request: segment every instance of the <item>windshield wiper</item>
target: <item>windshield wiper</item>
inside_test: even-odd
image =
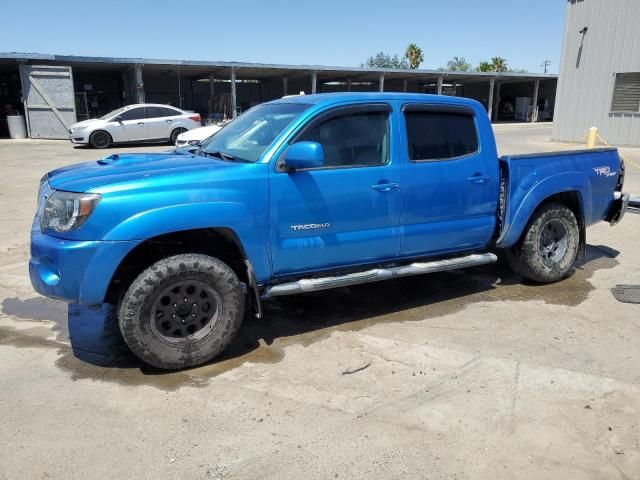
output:
[[[197,155],[198,154],[209,157],[216,157],[226,161],[234,162],[249,163],[249,161],[232,155],[224,152],[219,151],[209,152],[204,150],[201,148],[197,151]]]

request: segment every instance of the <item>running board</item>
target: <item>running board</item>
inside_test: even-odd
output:
[[[472,254],[466,256],[426,262],[418,262],[407,265],[387,268],[380,268],[339,276],[305,279],[281,284],[269,287],[265,291],[264,298],[289,295],[323,290],[396,278],[477,266],[497,262],[497,255],[490,253]]]

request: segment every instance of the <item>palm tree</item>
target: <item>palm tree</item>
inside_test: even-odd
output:
[[[486,61],[481,61],[476,69],[476,71],[481,72],[489,72],[493,71],[493,67],[491,63]]]
[[[499,72],[504,72],[508,71],[507,60],[501,57],[493,57],[491,62],[492,66],[492,71]]]
[[[415,43],[410,43],[407,47],[405,52],[405,56],[409,63],[409,67],[412,69],[417,69],[424,60],[422,49],[418,47]]]
[[[466,61],[464,57],[452,57],[454,58],[447,63],[447,69],[451,71],[466,71],[470,70],[471,66]]]

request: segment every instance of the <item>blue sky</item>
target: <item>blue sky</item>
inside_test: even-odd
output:
[[[425,60],[421,68],[438,68],[454,56],[463,56],[474,66],[481,60],[498,55],[507,59],[510,67],[540,72],[543,59],[551,60],[550,72],[557,72],[559,61],[566,5],[566,0],[398,0],[381,2],[374,0],[316,0],[312,2],[275,0],[200,0],[96,1],[74,2],[43,0],[3,1],[0,51],[13,51],[80,55],[240,61],[276,63],[356,66],[378,51],[402,54],[408,43],[415,42],[423,49]]]

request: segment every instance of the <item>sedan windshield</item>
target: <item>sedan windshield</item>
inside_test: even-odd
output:
[[[306,109],[311,105],[306,104],[279,103],[259,105],[249,110],[228,124],[215,135],[206,140],[201,149],[201,153],[218,156],[224,159],[236,159],[240,161],[255,163],[267,148],[284,129]]]

